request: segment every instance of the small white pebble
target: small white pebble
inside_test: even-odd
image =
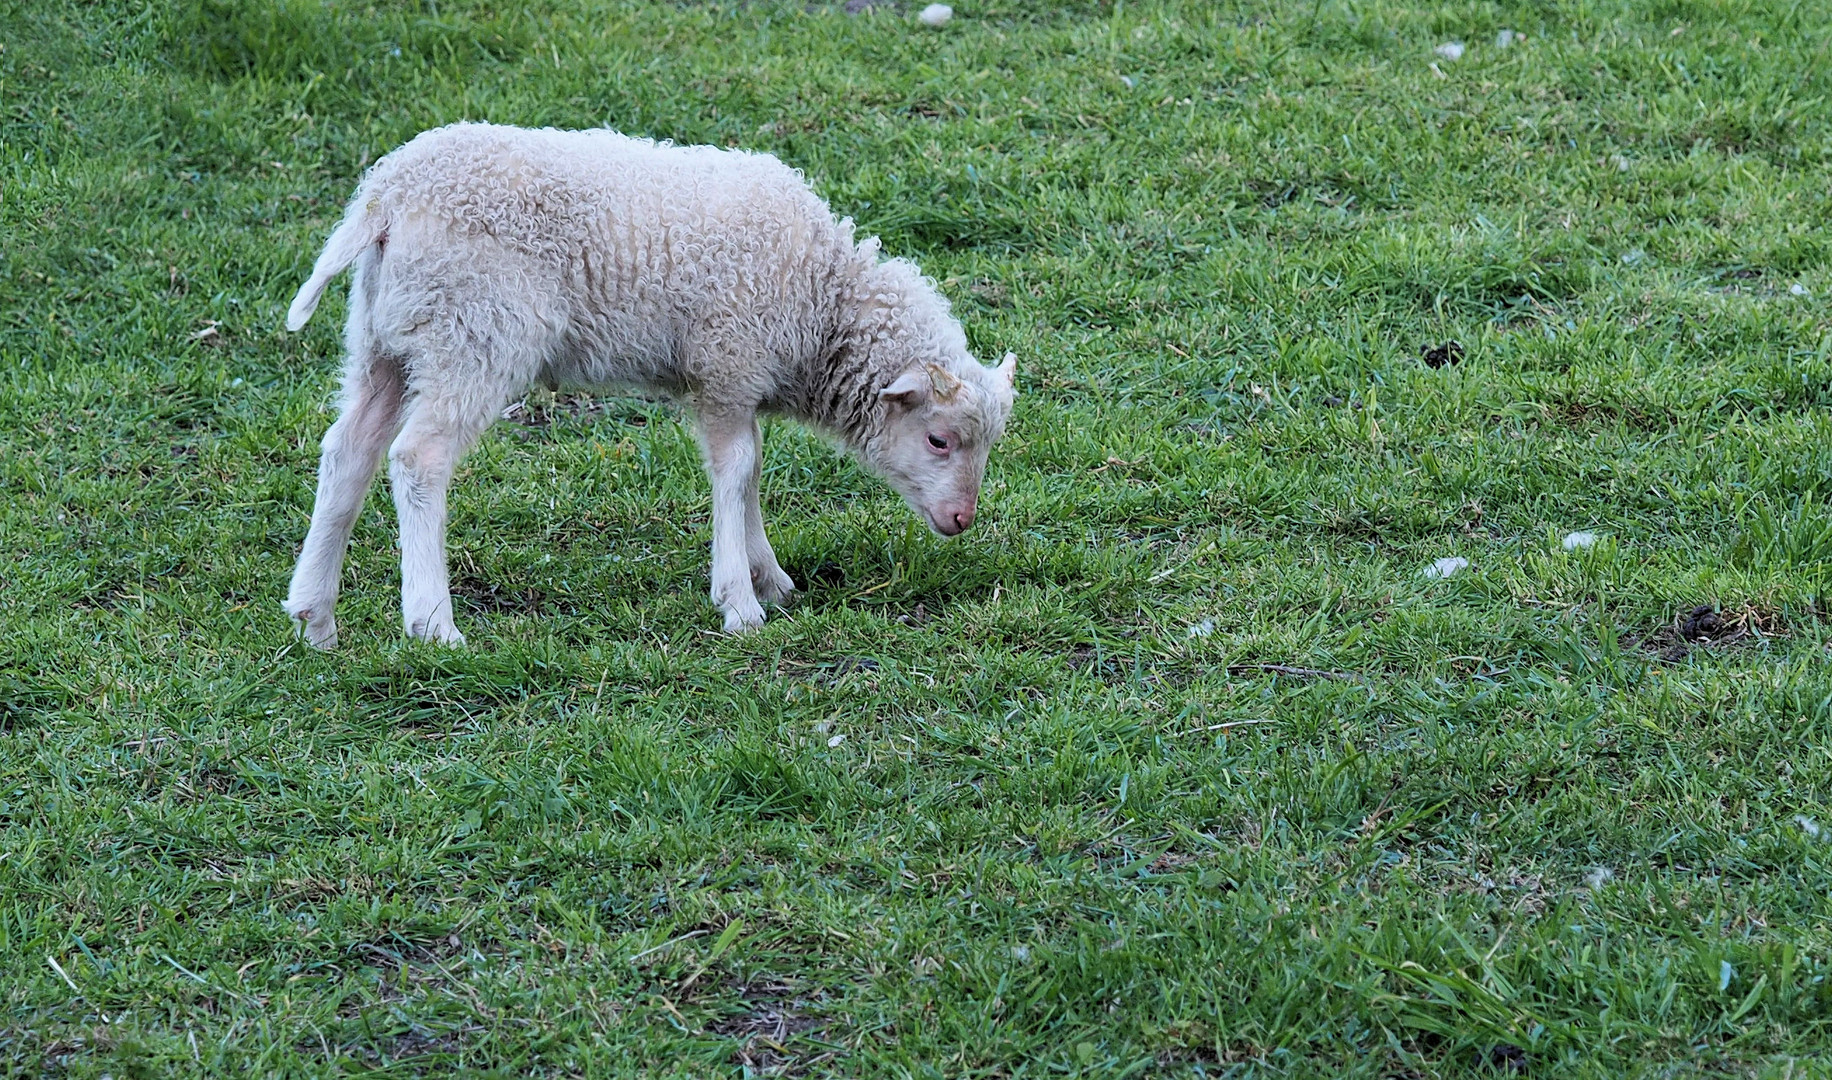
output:
[[[1790,294],[1796,296],[1803,297],[1808,295],[1808,290],[1797,282],[1790,285],[1789,290]]]
[[[1804,815],[1795,815],[1795,821],[1809,837],[1816,839],[1821,836],[1821,828],[1817,822],[1811,818]]]
[[[845,733],[840,733],[834,735],[827,740],[827,747],[832,748],[838,747],[847,737]]]
[[[1613,880],[1614,874],[1608,867],[1597,866],[1590,868],[1585,877],[1586,886],[1592,890],[1596,890]]]
[[[1436,55],[1447,61],[1456,61],[1461,59],[1465,51],[1465,45],[1459,41],[1451,41],[1440,45],[1434,51]]]
[[[1451,556],[1439,559],[1423,571],[1423,576],[1432,579],[1438,579],[1447,578],[1470,565],[1470,561],[1462,557]]]
[[[927,6],[919,13],[918,19],[923,25],[935,28],[943,26],[950,21],[954,13],[952,7],[946,4],[936,3]]]
[[[1118,80],[1129,90],[1135,88],[1136,84],[1134,79],[1129,76],[1121,75]]]
[[[1498,32],[1496,39],[1496,45],[1500,48],[1508,48],[1512,46],[1516,39],[1516,35],[1514,31],[1510,29],[1503,29]]]
[[[1206,618],[1189,626],[1185,635],[1190,638],[1205,638],[1211,635],[1216,627],[1213,618]]]
[[[1584,531],[1575,531],[1567,534],[1562,541],[1562,547],[1566,552],[1591,547],[1597,543],[1598,537],[1595,533]]]

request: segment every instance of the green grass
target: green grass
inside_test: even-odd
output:
[[[1832,679],[1826,596],[1832,557],[1832,12],[1790,0],[963,4],[945,31],[823,4],[268,0],[0,0],[0,1060],[27,1076],[315,1075],[1459,1076],[1822,1075],[1832,1043]],[[297,645],[279,605],[306,519],[337,361],[342,286],[304,335],[284,335],[281,316],[364,164],[424,128],[459,118],[588,127],[771,150],[945,286],[981,355],[1019,352],[1023,395],[968,537],[936,540],[878,483],[787,423],[769,430],[764,508],[801,599],[755,635],[725,638],[706,594],[708,496],[690,438],[668,408],[618,399],[565,402],[495,431],[466,463],[453,497],[452,549],[464,653],[403,641],[390,507],[371,498],[346,568],[340,652]],[[1720,610],[1719,641],[1683,647],[1672,627],[1700,604]],[[1427,368],[1420,347],[1462,342],[1460,366]],[[1450,554],[1472,565],[1445,581],[1420,572]],[[1293,677],[1255,664],[1324,669],[1353,679]],[[1571,529],[1603,535],[1589,551],[1560,550]]]

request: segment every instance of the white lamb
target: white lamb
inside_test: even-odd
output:
[[[458,124],[425,132],[371,167],[288,313],[289,330],[303,327],[331,278],[354,262],[340,415],[324,437],[316,503],[285,607],[313,646],[334,647],[341,558],[384,447],[401,531],[403,619],[410,636],[458,644],[445,559],[446,494],[455,466],[510,401],[533,384],[634,388],[671,394],[690,406],[713,487],[711,593],[730,632],[762,624],[761,601],[780,602],[795,588],[766,539],[759,503],[760,411],[786,415],[829,433],[888,481],[938,534],[956,535],[971,525],[990,447],[1001,435],[1014,400],[1015,356],[992,369],[975,362],[946,301],[911,262],[879,259],[876,239],[855,243],[850,220],[837,220],[799,175],[770,155],[662,144],[614,133]]]

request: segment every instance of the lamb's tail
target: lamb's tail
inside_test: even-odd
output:
[[[288,331],[299,331],[312,316],[326,287],[340,272],[353,263],[369,248],[385,241],[388,223],[373,198],[359,195],[327,242],[316,263],[310,277],[301,288],[289,308],[286,324]]]

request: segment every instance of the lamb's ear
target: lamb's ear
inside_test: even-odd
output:
[[[959,378],[942,366],[932,363],[925,366],[934,394],[938,400],[946,402],[955,397],[963,385]]]
[[[1007,352],[1004,356],[1001,363],[996,370],[998,374],[1002,375],[1007,386],[1015,392],[1015,373],[1017,358],[1014,352]]]
[[[926,401],[931,391],[930,380],[922,371],[909,371],[902,374],[888,386],[879,392],[880,398],[908,409],[916,408]]]

